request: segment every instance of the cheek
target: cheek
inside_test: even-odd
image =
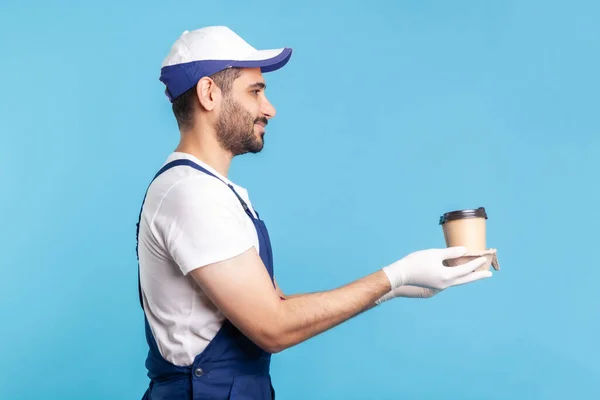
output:
[[[252,102],[247,109],[250,114],[251,114],[253,118],[255,118],[259,115],[260,111],[260,104],[257,102]]]
[[[260,111],[261,104],[260,100],[261,99],[256,96],[252,95],[250,95],[250,97],[245,101],[243,105],[247,112],[251,114],[252,116],[256,117]]]

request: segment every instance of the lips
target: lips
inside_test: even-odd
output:
[[[264,117],[260,117],[255,120],[255,124],[258,125],[262,126],[263,128],[267,126],[268,122],[268,120]]]

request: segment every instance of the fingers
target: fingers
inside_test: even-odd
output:
[[[461,285],[479,280],[488,278],[492,276],[492,272],[490,271],[476,271],[456,279],[452,285],[453,286]]]
[[[463,264],[455,267],[451,267],[452,272],[454,277],[460,277],[468,274],[472,272],[479,267],[483,265],[487,261],[487,257],[480,257]]]
[[[463,246],[454,246],[456,247],[451,247],[440,249],[440,252],[443,260],[457,258],[463,256],[467,254],[467,248]]]
[[[394,290],[394,294],[398,297],[415,298],[422,298],[431,297],[438,292],[438,290],[421,287],[408,285],[404,285],[399,287]]]

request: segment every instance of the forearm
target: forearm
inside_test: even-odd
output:
[[[289,296],[280,302],[280,306],[275,324],[272,341],[274,342],[273,351],[279,351],[297,344],[334,327],[347,320],[375,306],[375,301],[390,290],[390,282],[383,271],[378,271],[363,278],[336,289],[320,292]]]

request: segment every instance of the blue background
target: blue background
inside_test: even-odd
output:
[[[599,399],[600,303],[596,254],[600,216],[599,166],[600,6],[594,1],[387,1],[219,2],[177,1],[48,2],[8,0],[0,4],[0,113],[1,243],[0,314],[2,322],[0,350],[0,399],[137,399],[145,389],[143,319],[138,302],[134,227],[147,183],[180,138],[158,75],[162,59],[181,32],[207,25],[227,24],[257,48],[293,47],[295,52],[286,68],[266,76],[269,96],[279,112],[269,126],[263,153],[234,160],[229,178],[248,188],[254,204],[268,223],[274,245],[278,281],[287,294],[331,289],[366,275],[412,251],[444,245],[438,217],[447,210],[485,206],[488,212],[488,245],[499,249],[500,270],[489,280],[448,290],[430,300],[397,299],[274,357],[273,376],[279,399]]]

